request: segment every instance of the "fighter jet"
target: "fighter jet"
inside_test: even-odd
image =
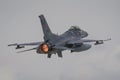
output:
[[[41,54],[46,54],[48,58],[51,58],[52,53],[53,54],[57,54],[59,58],[60,57],[64,57],[62,55],[62,51],[66,50],[70,50],[72,52],[70,53],[75,52],[79,52],[87,50],[91,48],[91,44],[89,43],[94,42],[95,45],[102,44],[105,42],[103,41],[107,41],[111,39],[101,40],[96,40],[86,39],[85,37],[89,36],[87,35],[89,34],[85,31],[76,26],[73,26],[65,32],[63,34],[59,35],[52,33],[50,29],[44,16],[45,15],[41,15],[39,16],[42,27],[43,32],[44,36],[43,35],[44,41],[38,42],[27,43],[19,44],[15,43],[17,44],[10,44],[7,46],[16,46],[16,49],[20,49],[25,47],[26,46],[34,46],[36,47],[27,50],[21,51],[18,52],[18,53],[27,51],[36,50],[36,53]]]

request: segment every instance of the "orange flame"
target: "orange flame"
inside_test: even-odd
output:
[[[46,44],[42,44],[40,49],[41,49],[42,52],[47,53],[48,53],[49,49],[48,45]]]

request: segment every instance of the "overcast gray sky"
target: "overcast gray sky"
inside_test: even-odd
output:
[[[120,36],[119,38],[120,32],[120,0],[0,0],[0,80],[120,80]],[[50,59],[47,58],[46,55],[40,55],[35,53],[37,52],[33,51],[27,52],[19,54],[15,53],[18,52],[13,48],[15,47],[8,47],[6,46],[10,43],[17,43],[32,42],[39,41],[43,40],[43,35],[40,22],[38,17],[40,14],[44,14],[51,29],[54,33],[56,33],[60,34],[64,32],[68,29],[69,29],[71,25],[75,25],[80,26],[80,28],[88,32],[89,34],[88,38],[91,39],[101,39],[112,38],[112,40],[105,43],[105,44],[97,46],[93,46],[90,50],[84,52],[74,53],[71,54],[70,51],[64,51],[63,54],[63,58],[58,58],[57,55],[52,55],[52,58]]]

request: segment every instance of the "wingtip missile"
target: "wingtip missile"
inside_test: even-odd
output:
[[[15,43],[14,44],[10,44],[7,46],[17,46],[19,44]]]

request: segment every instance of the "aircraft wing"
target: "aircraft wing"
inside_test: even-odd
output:
[[[101,40],[94,40],[86,39],[82,39],[83,42],[91,42],[102,41],[107,41],[111,40],[110,37],[109,39]]]
[[[31,42],[33,43],[29,43],[17,44],[18,43],[12,44],[7,45],[9,46],[18,46],[16,45],[27,46],[38,45],[42,43],[43,42]]]
[[[95,40],[85,39],[81,39],[77,40],[79,39],[73,41],[73,40],[68,42],[67,44],[77,44],[90,42],[95,42],[95,45],[99,44],[103,44],[105,40],[106,41],[112,40],[110,39],[110,37],[109,39],[103,40]]]
[[[26,43],[20,44],[14,43],[16,44],[10,44],[7,46],[16,46],[16,49],[24,48],[26,46],[33,46],[42,44],[44,42],[34,42],[30,43]]]

